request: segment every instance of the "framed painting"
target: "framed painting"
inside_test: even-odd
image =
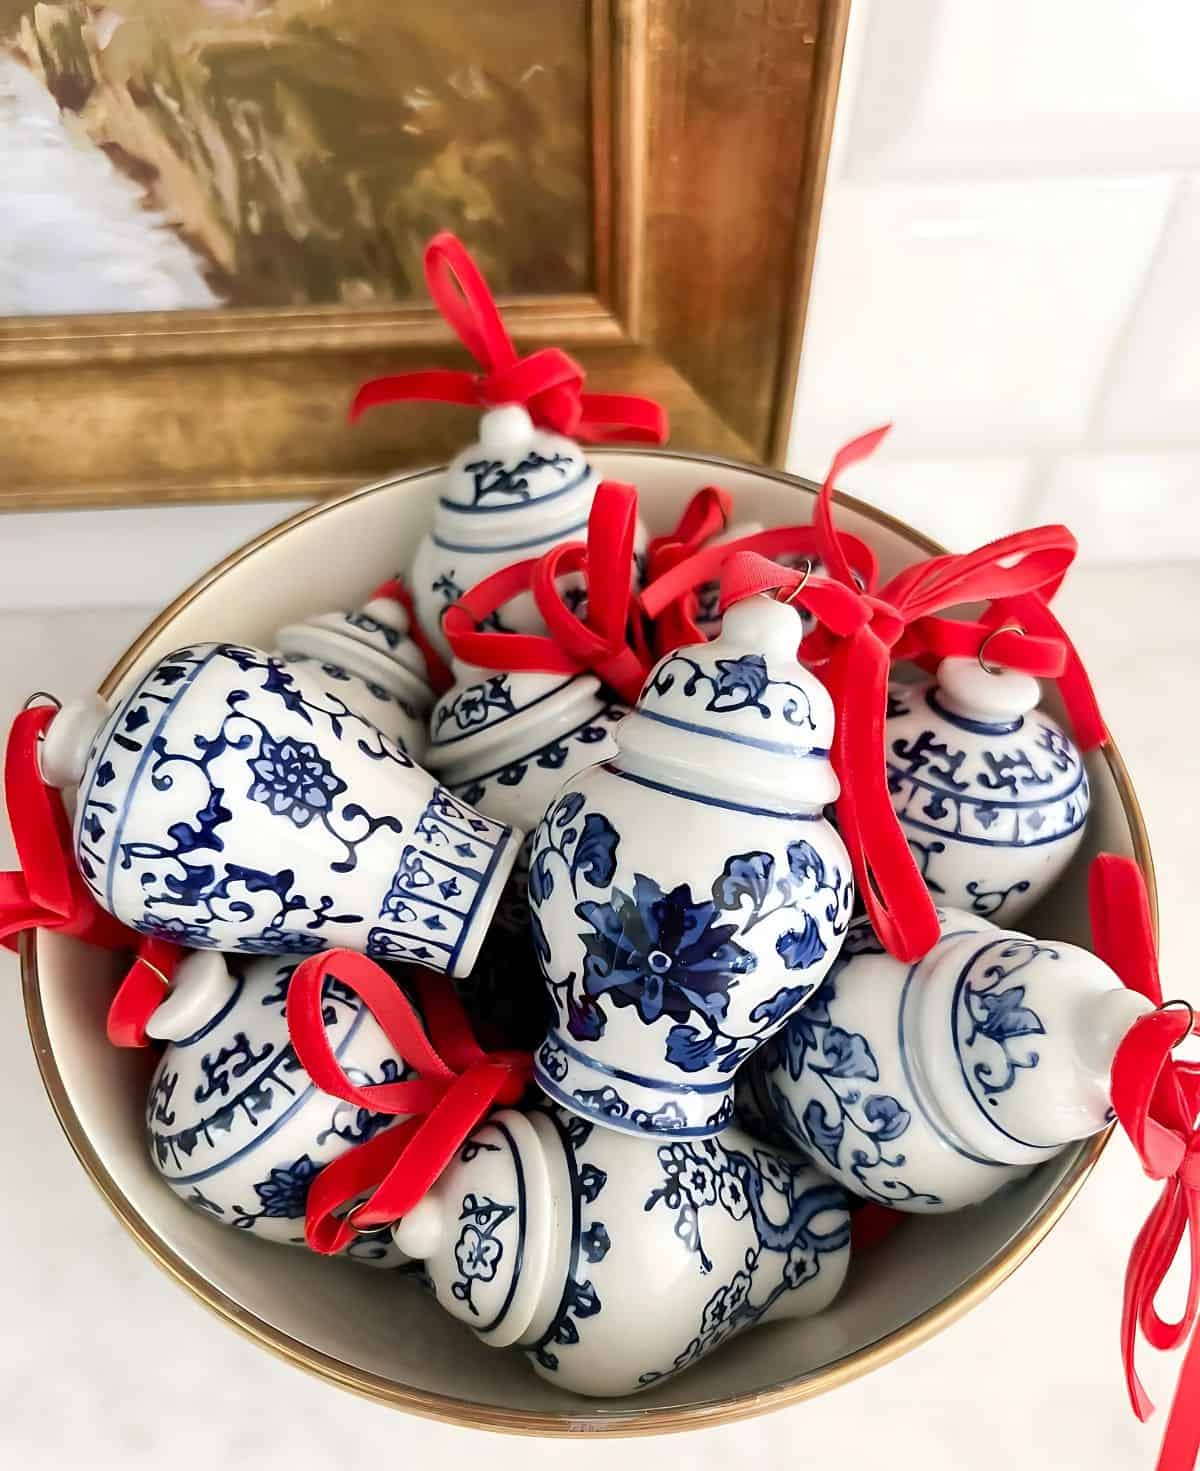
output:
[[[447,455],[470,437],[470,411],[397,405],[349,427],[345,407],[362,379],[435,363],[464,366],[465,356],[425,297],[420,261],[424,240],[441,228],[458,232],[489,277],[519,348],[555,342],[582,361],[594,390],[647,392],[667,404],[677,447],[778,463],[786,438],[849,0],[405,0],[113,0],[0,0],[0,436],[5,447],[0,510],[320,495]]]

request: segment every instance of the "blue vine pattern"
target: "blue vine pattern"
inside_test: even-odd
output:
[[[529,473],[544,469],[552,469],[562,478],[577,463],[571,454],[557,453],[546,456],[535,450],[531,450],[511,466],[502,460],[482,459],[466,463],[462,468],[472,476],[473,492],[472,506],[477,506],[489,495],[508,497],[520,502],[527,502],[533,497],[529,487]]]
[[[681,652],[677,652],[660,662],[651,677],[647,688],[662,697],[678,686],[686,699],[704,699],[703,710],[723,715],[752,709],[765,720],[777,716],[793,727],[816,731],[808,692],[801,683],[771,678],[765,658],[756,652],[733,659],[716,659],[714,673],[707,671],[696,660]],[[775,710],[768,700],[778,694],[782,702]]]
[[[543,1369],[553,1372],[559,1368],[559,1350],[579,1343],[581,1337],[579,1323],[596,1315],[602,1310],[602,1302],[580,1258],[584,1257],[590,1266],[603,1262],[613,1243],[606,1225],[593,1210],[607,1184],[607,1172],[584,1158],[584,1149],[596,1126],[579,1116],[558,1111],[546,1111],[561,1136],[571,1170],[575,1244],[561,1299],[553,1319],[541,1339],[527,1351]]]
[[[1026,987],[1012,979],[1039,959],[1059,960],[1061,952],[1031,940],[1005,938],[986,946],[974,957],[959,980],[955,998],[955,1044],[963,1072],[977,1099],[995,1108],[1014,1085],[1021,1072],[1036,1069],[1041,1054],[1022,1039],[1045,1035],[1045,1027],[1039,1015],[1026,1004]]]
[[[863,933],[871,939],[842,954],[820,990],[769,1045],[762,1063],[770,1105],[781,1128],[800,1146],[836,1171],[844,1171],[855,1179],[862,1194],[887,1204],[942,1204],[939,1196],[915,1190],[898,1175],[907,1161],[904,1152],[893,1147],[908,1130],[912,1117],[896,1097],[871,1087],[880,1077],[877,1061],[867,1038],[833,1023],[829,1008],[836,999],[838,974],[851,954],[874,953],[872,932],[866,924],[852,928],[847,942]],[[812,1080],[820,1089],[797,1118],[792,1102],[771,1075],[775,1068],[784,1069],[793,1081]]]

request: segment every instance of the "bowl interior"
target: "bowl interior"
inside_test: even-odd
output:
[[[415,1281],[250,1240],[186,1208],[157,1178],[144,1145],[143,1110],[152,1057],[110,1049],[104,1038],[104,1016],[116,974],[111,958],[63,937],[41,932],[23,951],[30,1028],[50,1097],[81,1160],[129,1229],[187,1288],[265,1345],[340,1383],[413,1410],[472,1425],[546,1433],[595,1430],[630,1433],[717,1422],[820,1391],[894,1357],[967,1310],[1018,1265],[1066,1207],[1104,1141],[1073,1148],[980,1207],[947,1217],[916,1219],[854,1264],[844,1295],[819,1319],[756,1329],[663,1386],[623,1399],[593,1402],[567,1394],[536,1378],[518,1351],[491,1351],[441,1311]],[[429,518],[441,471],[430,471],[374,486],[300,515],[223,564],[163,614],[120,661],[105,688],[110,693],[161,655],[193,641],[228,638],[270,646],[278,627],[312,611],[353,605],[399,567],[406,567]],[[603,450],[592,456],[603,474],[637,483],[650,529],[664,529],[696,488],[715,479],[735,494],[737,516],[777,525],[810,520],[812,488],[788,477],[666,453]],[[1119,757],[1112,751],[1088,759],[1094,802],[1087,839],[1068,875],[1028,924],[1035,933],[1087,944],[1086,865],[1099,849],[1133,854],[1151,872],[1141,824]],[[938,547],[866,506],[844,501],[838,524],[871,540],[886,575]]]

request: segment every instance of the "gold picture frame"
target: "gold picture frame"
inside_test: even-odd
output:
[[[595,391],[636,391],[658,397],[671,413],[672,442],[681,449],[779,465],[784,455],[849,7],[846,0],[591,0],[588,12],[591,90],[594,293],[503,299],[504,317],[521,349],[554,342],[579,358]],[[0,433],[6,452],[0,509],[17,510],[324,496],[402,467],[445,459],[469,437],[470,411],[405,407],[377,411],[352,430],[344,414],[352,392],[363,379],[431,364],[466,365],[466,356],[431,306],[402,305],[391,308],[323,307],[206,310],[0,319]]]

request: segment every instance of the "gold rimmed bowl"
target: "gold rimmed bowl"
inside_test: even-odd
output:
[[[414,1280],[248,1239],[190,1210],[157,1178],[144,1141],[144,1102],[153,1060],[149,1054],[114,1050],[105,1040],[104,1019],[119,969],[113,957],[51,932],[24,936],[22,970],[29,1029],[46,1090],[78,1159],[125,1227],[180,1285],[257,1343],[301,1367],[382,1403],[462,1425],[529,1434],[662,1432],[722,1423],[799,1401],[861,1375],[913,1348],[971,1309],[1022,1263],[1067,1209],[1105,1145],[1105,1135],[1070,1149],[980,1206],[950,1216],[913,1219],[855,1263],[843,1296],[819,1319],[772,1325],[742,1337],[675,1379],[636,1396],[599,1402],[566,1394],[534,1376],[519,1352],[488,1350],[443,1313]],[[111,697],[161,655],[190,642],[225,639],[271,647],[276,629],[308,613],[356,604],[370,588],[408,564],[432,514],[442,470],[429,470],[383,482],[303,511],[227,558],[166,609],[120,658],[100,689]],[[738,517],[771,525],[808,521],[815,486],[787,475],[667,452],[605,449],[591,455],[601,475],[637,484],[650,530],[666,529],[695,488],[717,480],[734,494]],[[1101,849],[1135,856],[1154,891],[1150,852],[1135,794],[1118,752],[1112,746],[1087,758],[1093,805],[1086,840],[1065,879],[1028,919],[1032,932],[1087,945],[1087,860]],[[890,516],[841,496],[838,524],[873,543],[885,576],[942,548]]]

